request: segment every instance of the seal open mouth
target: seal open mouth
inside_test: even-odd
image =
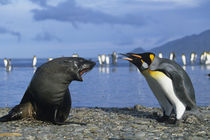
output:
[[[86,72],[90,71],[90,69],[86,68],[84,69],[80,71],[79,72],[81,77],[84,73],[88,73]]]
[[[79,81],[83,81],[82,75],[85,73],[89,72],[95,65],[97,63],[90,61],[86,61],[86,63],[82,65],[78,73],[78,79]]]

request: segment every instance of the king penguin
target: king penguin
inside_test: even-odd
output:
[[[176,121],[182,119],[183,116],[186,110],[195,110],[197,109],[194,90],[192,83],[187,73],[183,70],[181,66],[179,65],[174,61],[168,59],[160,58],[154,54],[149,52],[138,54],[133,53],[121,54],[125,56],[127,56],[122,58],[127,60],[134,64],[134,65],[138,67],[138,68],[145,78],[148,84],[158,101],[160,105],[163,112],[163,116],[158,118],[157,121],[162,122],[168,121],[173,112],[174,114],[175,112],[176,117],[172,123],[176,123]]]

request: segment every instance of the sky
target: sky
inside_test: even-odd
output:
[[[138,47],[141,47],[146,50],[159,46],[169,41],[193,34],[198,34],[210,28],[210,0],[0,0],[0,58],[32,58],[34,54],[38,57],[51,57],[70,56],[74,53],[78,53],[82,57],[97,57],[98,54],[110,54],[114,51],[126,53]]]

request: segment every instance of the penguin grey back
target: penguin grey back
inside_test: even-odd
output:
[[[169,59],[160,58],[156,56],[150,66],[150,70],[160,71],[162,72],[171,79],[172,79],[173,84],[176,95],[181,101],[187,105],[187,110],[190,110],[196,108],[196,104],[195,93],[192,82],[191,81],[188,75],[181,66],[176,63],[176,62],[168,60]]]

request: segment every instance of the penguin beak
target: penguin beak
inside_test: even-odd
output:
[[[122,55],[126,57],[121,57],[121,59],[127,60],[131,62],[133,61],[133,59],[131,55],[129,53],[125,54],[120,53],[120,55]]]
[[[134,60],[132,58],[126,57],[122,57],[121,59],[127,60],[132,62]],[[125,56],[127,55],[122,54]]]
[[[123,57],[120,59],[124,59],[127,60],[135,65],[141,70],[142,65],[144,62],[141,55],[136,54],[132,53],[129,53],[125,54],[120,54],[127,57]]]
[[[131,62],[135,60],[136,59],[141,59],[143,58],[139,55],[133,53],[121,54],[123,53],[119,54],[127,57],[123,57],[120,59],[124,59],[127,60]]]

